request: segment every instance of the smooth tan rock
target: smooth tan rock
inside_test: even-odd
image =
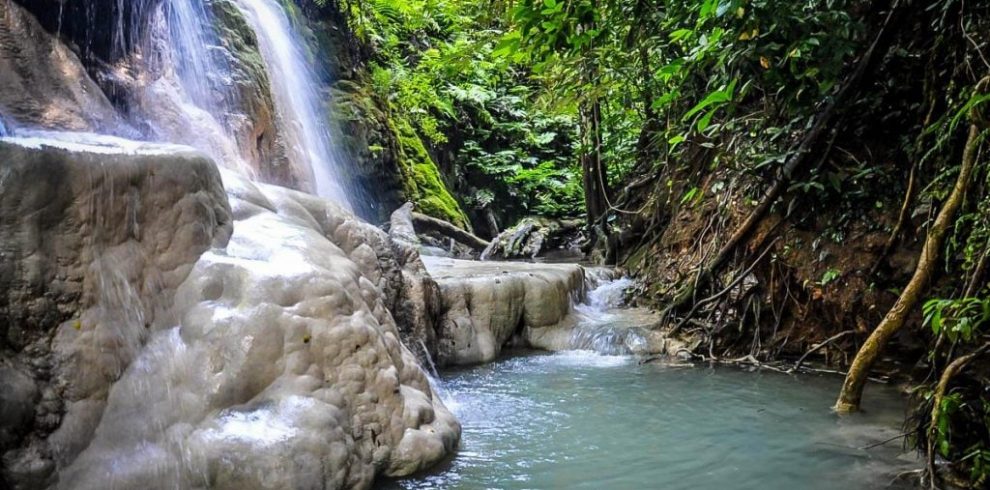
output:
[[[47,33],[33,16],[11,0],[0,0],[0,102],[0,111],[10,124],[17,123],[50,129],[71,130],[110,131],[119,129],[123,124],[109,101],[100,89],[90,78],[77,56],[59,40]]]
[[[502,348],[513,336],[527,328],[541,328],[553,326],[563,321],[571,310],[571,305],[582,298],[584,293],[584,272],[581,266],[574,264],[539,264],[516,262],[481,262],[432,257],[422,257],[428,270],[440,287],[442,303],[439,337],[439,362],[443,365],[458,365],[490,362],[497,358]]]

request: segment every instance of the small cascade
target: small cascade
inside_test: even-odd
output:
[[[595,289],[607,282],[616,279],[616,273],[614,269],[606,267],[585,267],[584,271],[586,287],[590,290]]]
[[[593,308],[604,311],[605,310],[625,306],[625,296],[626,290],[634,284],[632,280],[627,277],[624,277],[606,282],[588,293],[588,305]]]
[[[10,135],[11,133],[7,128],[2,117],[0,117],[0,137],[5,137]]]
[[[655,325],[658,319],[646,309],[626,307],[626,290],[634,285],[634,281],[627,277],[615,278],[612,271],[588,269],[596,272],[589,281],[593,287],[587,294],[584,302],[575,305],[573,323],[566,341],[567,349],[588,350],[607,355],[650,354],[656,347],[657,337],[651,327]]]
[[[346,170],[345,161],[333,148],[330,135],[330,116],[324,109],[324,96],[319,92],[320,82],[307,59],[299,36],[294,30],[285,10],[274,0],[237,0],[237,4],[254,30],[261,46],[262,56],[270,77],[278,115],[287,138],[290,160],[297,165],[306,165],[312,173],[315,193],[350,209],[352,205],[340,181]]]
[[[594,280],[589,281],[591,289],[587,292],[583,302],[575,305],[575,309],[578,313],[586,316],[597,317],[604,315],[609,315],[611,310],[625,306],[625,293],[635,282],[627,277],[617,278],[613,278]]]
[[[435,392],[449,409],[453,411],[458,405],[455,398],[446,388],[441,378],[436,365],[427,347],[421,338],[417,341],[421,349],[422,355],[421,359],[428,369],[426,374],[431,386]]]

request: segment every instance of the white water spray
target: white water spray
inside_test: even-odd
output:
[[[446,387],[443,382],[433,359],[426,345],[421,338],[418,342],[423,354],[427,370],[426,374],[429,382],[434,391],[440,398],[448,409],[455,412],[459,405],[453,395]]]
[[[307,166],[312,173],[315,193],[349,208],[353,208],[338,179],[344,174],[344,161],[332,148],[330,134],[330,119],[324,108],[322,97],[317,89],[320,85],[318,78],[306,58],[299,35],[293,31],[292,25],[283,8],[274,0],[236,0],[238,5],[257,35],[265,65],[269,73],[277,111],[288,143],[290,158],[298,167]]]

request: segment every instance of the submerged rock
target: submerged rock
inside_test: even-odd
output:
[[[2,482],[14,488],[105,488],[109,482],[123,488],[319,488],[369,487],[377,475],[402,476],[430,466],[453,452],[459,437],[459,425],[433,391],[415,356],[403,345],[393,312],[403,312],[409,303],[429,302],[406,287],[422,266],[415,254],[405,254],[381,231],[327,201],[287,189],[254,184],[230,173],[221,180],[214,165],[200,154],[169,147],[89,145],[52,148],[34,139],[0,143],[0,233],[4,252],[0,258],[2,337],[0,341]],[[432,328],[430,319],[407,312],[403,321],[410,332]]]

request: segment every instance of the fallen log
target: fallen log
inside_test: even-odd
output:
[[[413,225],[417,232],[421,233],[426,232],[434,232],[450,238],[475,250],[481,252],[485,250],[489,244],[489,242],[479,237],[448,222],[429,216],[419,213],[413,211],[412,216]]]

